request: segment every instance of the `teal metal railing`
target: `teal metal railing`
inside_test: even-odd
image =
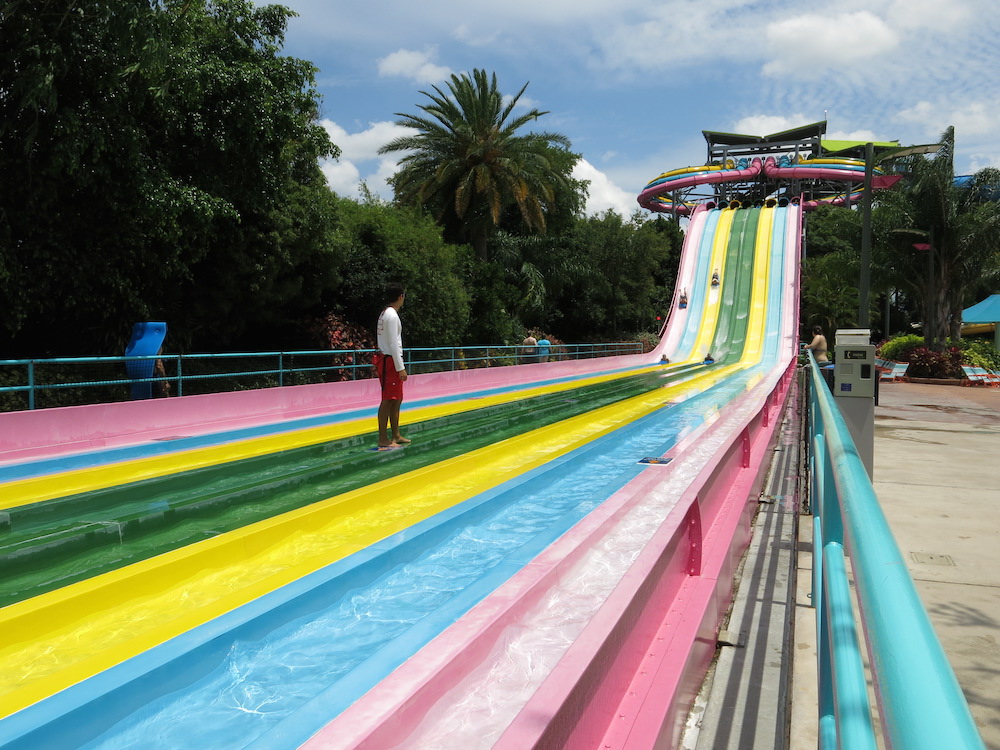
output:
[[[164,354],[141,357],[92,357],[0,360],[0,411],[7,411],[130,400],[132,385],[144,383],[169,389],[170,396],[373,378],[371,350],[319,350],[315,351],[223,353],[215,354]],[[411,348],[404,351],[409,374],[533,363],[541,361],[539,355],[526,356],[519,345],[518,346]],[[642,344],[638,342],[615,342],[600,344],[561,344],[551,347],[547,360],[576,359],[642,353]],[[159,360],[163,370],[149,378],[132,378],[127,375],[126,363],[139,360]]]
[[[893,536],[847,426],[813,356],[810,351],[809,425],[814,557],[812,601],[816,611],[819,679],[819,747],[823,750],[846,748],[857,750],[875,749],[877,745],[848,572],[853,572],[856,595],[886,747],[913,750],[971,750],[985,747],[960,687],[918,595],[904,559]]]

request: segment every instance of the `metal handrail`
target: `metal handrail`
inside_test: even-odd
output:
[[[281,387],[303,381],[352,380],[375,377],[371,365],[372,349],[357,350],[321,350],[187,354],[165,354],[138,356],[106,356],[0,360],[0,375],[8,368],[23,368],[21,375],[15,375],[13,384],[0,385],[0,396],[26,394],[28,409],[38,409],[38,396],[44,392],[102,388],[112,393],[89,401],[127,400],[129,387],[139,384],[169,383],[177,395],[182,395],[194,385],[216,380],[224,385],[214,391],[228,390],[225,381],[253,379],[251,387]],[[537,354],[527,355],[523,347],[515,345],[496,346],[414,348],[404,349],[404,357],[411,374],[448,370],[533,363],[543,359]],[[640,342],[613,342],[602,344],[560,344],[551,346],[547,359],[571,359],[642,353]],[[121,377],[68,378],[62,382],[41,382],[38,369],[54,366],[62,370],[95,365],[104,367],[106,373],[120,367]],[[147,377],[129,377],[125,371],[126,362],[160,360],[164,367],[164,374]],[[222,361],[271,359],[266,365],[240,369],[231,366],[220,371],[198,372],[198,366]],[[302,359],[323,360],[306,362]]]
[[[809,398],[811,493],[814,508],[813,603],[816,610],[819,656],[819,748],[877,748],[848,575],[850,562],[886,747],[914,750],[968,750],[985,748],[963,693],[932,626],[849,431],[813,356],[809,351],[811,385]]]

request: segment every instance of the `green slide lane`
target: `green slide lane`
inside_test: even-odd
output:
[[[733,364],[741,359],[746,339],[753,282],[753,268],[757,228],[760,215],[760,208],[738,209],[734,218],[726,258],[726,277],[722,286],[720,312],[710,350],[718,363]]]
[[[654,371],[571,390],[524,399],[405,426],[414,443],[401,450],[374,453],[374,432],[339,440],[32,504],[10,509],[10,528],[0,538],[0,607],[361,487],[650,391],[689,375],[691,367]]]

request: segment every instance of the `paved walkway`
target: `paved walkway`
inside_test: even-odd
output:
[[[875,415],[874,488],[938,636],[961,685],[987,748],[1000,749],[1000,533],[1000,389],[900,383],[883,385]],[[807,608],[811,566],[809,523],[800,525],[790,748],[794,750],[814,750],[816,746],[815,717],[815,632],[812,609]]]

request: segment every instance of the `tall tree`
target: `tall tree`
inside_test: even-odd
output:
[[[573,261],[569,263],[563,258],[562,268],[568,271],[564,277],[552,273],[550,301],[551,330],[567,340],[614,340],[641,332],[658,332],[657,316],[666,314],[673,289],[683,236],[676,223],[664,217],[643,221],[637,213],[627,219],[610,209],[601,215],[578,220],[568,243],[568,250]],[[554,255],[550,262],[559,262],[559,255]]]
[[[407,302],[400,314],[405,322],[406,343],[408,347],[454,346],[462,343],[470,317],[469,295],[462,280],[464,265],[471,253],[469,247],[449,244],[443,240],[440,229],[426,213],[417,208],[390,205],[369,194],[362,202],[338,198],[338,224],[334,240],[340,256],[345,259],[341,270],[342,282],[336,287],[336,301],[332,308],[349,320],[373,331],[376,320],[383,306],[383,293],[387,281],[403,282],[407,289]]]
[[[807,216],[806,223],[805,258],[802,263],[801,282],[800,318],[805,334],[813,325],[820,325],[829,333],[841,328],[856,328],[859,297],[857,282],[860,266],[861,217],[857,211],[835,206],[821,206]],[[873,268],[873,279],[879,278]]]
[[[548,113],[534,108],[520,115],[513,114],[528,84],[505,103],[495,73],[489,77],[485,70],[475,69],[472,74],[452,75],[445,91],[435,85],[432,93],[421,91],[431,102],[417,106],[425,115],[398,114],[398,125],[416,130],[381,147],[380,153],[407,152],[400,160],[400,170],[391,180],[398,202],[427,207],[452,241],[471,243],[480,259],[488,260],[489,243],[508,207],[516,207],[523,224],[530,230],[545,233],[548,212],[552,210],[559,191],[570,187],[568,179],[574,160],[554,159],[553,149],[569,149],[567,137],[550,132],[519,132],[523,127]]]
[[[0,191],[0,340],[0,346],[18,356],[118,351],[135,320],[166,319],[171,347],[196,344],[218,350],[234,345],[246,331],[280,330],[282,321],[320,303],[332,267],[328,247],[334,205],[316,160],[338,153],[316,121],[318,102],[311,63],[279,55],[290,9],[234,0],[8,0],[0,9],[0,150],[4,189]]]
[[[899,286],[910,290],[921,302],[925,339],[929,348],[940,350],[949,336],[955,340],[960,336],[961,310],[968,304],[967,293],[987,274],[996,273],[1000,251],[1000,204],[997,200],[997,190],[1000,186],[1000,171],[993,169],[982,170],[968,180],[956,180],[953,161],[955,136],[950,126],[941,136],[942,147],[933,158],[918,157],[912,161],[910,179],[904,180],[901,187],[879,197],[875,214],[881,251],[887,264],[896,268]],[[929,257],[913,249],[914,244],[929,246]],[[928,257],[927,274],[920,270],[924,257]]]

